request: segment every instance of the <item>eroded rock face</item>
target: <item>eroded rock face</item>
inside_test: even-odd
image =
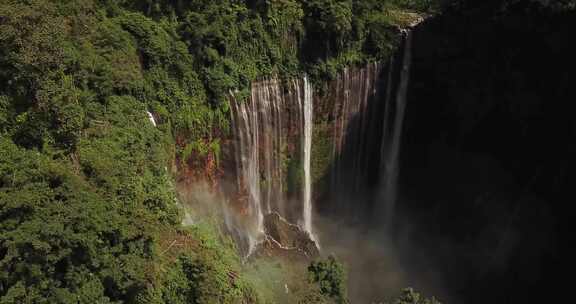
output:
[[[315,242],[306,231],[302,230],[299,226],[289,223],[277,213],[270,213],[264,217],[264,224],[266,237],[254,254],[256,256],[278,256],[293,259],[313,259],[319,256],[319,252],[318,247]]]

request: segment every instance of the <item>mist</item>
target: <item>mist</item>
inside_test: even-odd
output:
[[[404,56],[401,49],[389,62],[362,69],[346,69],[328,88],[326,98],[314,97],[315,120],[332,123],[329,128],[314,131],[315,137],[334,138],[335,146],[325,150],[338,151],[313,189],[313,228],[323,255],[334,254],[345,264],[349,275],[348,287],[351,303],[377,303],[394,298],[404,287],[413,287],[427,296],[434,296],[444,303],[514,303],[547,297],[554,290],[556,270],[563,267],[557,262],[562,241],[559,232],[569,213],[562,209],[569,189],[567,165],[573,157],[574,120],[562,105],[571,101],[570,77],[554,69],[573,59],[574,50],[561,41],[571,34],[561,18],[553,22],[538,13],[528,14],[522,9],[494,19],[486,18],[487,11],[473,12],[470,16],[452,12],[426,21],[414,28],[410,77],[406,89],[404,126],[399,130],[397,171],[391,175],[385,173],[386,148],[394,142],[391,138],[399,108],[397,95]],[[293,222],[298,225],[302,211],[298,194],[281,201]],[[225,214],[239,231],[249,226],[242,221],[244,211],[232,203]],[[393,202],[384,201],[382,193],[390,176],[395,176]],[[368,92],[373,86],[379,92],[369,96],[340,94],[347,91]],[[315,168],[314,153],[319,149],[312,140],[312,167]],[[227,181],[230,192],[237,191],[233,182]],[[535,62],[535,52],[547,59]],[[228,206],[218,197],[218,206]]]

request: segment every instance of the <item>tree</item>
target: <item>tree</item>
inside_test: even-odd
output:
[[[308,267],[309,279],[312,283],[316,283],[320,288],[321,294],[333,299],[338,304],[348,304],[346,286],[346,276],[344,268],[342,264],[338,262],[334,256],[329,256],[326,260],[322,260],[314,262]]]
[[[428,299],[424,298],[422,295],[415,291],[411,288],[407,288],[402,291],[402,295],[398,299],[391,303],[392,304],[439,304],[441,303],[434,298]]]

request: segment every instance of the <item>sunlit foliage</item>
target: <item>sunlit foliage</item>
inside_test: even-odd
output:
[[[220,233],[198,229],[190,231],[179,228],[181,216],[172,184],[171,169],[175,159],[183,160],[220,153],[220,138],[229,133],[227,96],[233,91],[238,96],[246,96],[251,82],[261,76],[276,74],[286,77],[308,72],[316,83],[331,77],[344,66],[375,60],[385,60],[397,41],[397,29],[407,12],[424,12],[433,9],[426,1],[330,0],[237,1],[95,0],[72,1],[50,0],[2,0],[0,4],[0,303],[259,303],[259,293],[244,279],[233,246],[222,239]],[[329,297],[343,301],[342,285],[327,289],[325,282],[338,279],[341,273],[329,263],[325,277],[323,264],[316,264],[319,286],[300,298],[307,301]],[[167,235],[175,236],[174,242],[191,239],[198,245],[179,251],[166,243]],[[150,122],[146,111],[153,113],[157,127]]]

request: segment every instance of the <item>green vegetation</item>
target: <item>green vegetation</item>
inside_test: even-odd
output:
[[[261,76],[277,74],[287,77],[309,72],[317,85],[346,65],[385,59],[396,43],[394,27],[413,17],[409,12],[422,13],[435,9],[429,1],[327,0],[240,1],[93,0],[73,1],[51,0],[0,1],[0,303],[258,303],[267,299],[266,292],[254,289],[255,281],[246,278],[233,244],[207,223],[187,230],[179,226],[183,215],[176,204],[170,168],[176,160],[201,159],[210,155],[218,162],[221,138],[229,134],[227,97],[230,91],[239,90],[238,96],[246,96],[250,82]],[[303,297],[309,304],[325,295],[344,302],[340,287],[325,289],[326,282],[335,278],[329,269],[328,274],[317,278],[321,293],[313,289]],[[158,126],[151,125],[146,110],[153,113]]]
[[[165,275],[160,285],[160,291],[155,291],[146,295],[143,299],[142,303],[173,303],[177,304],[200,303],[260,303],[257,293],[251,285],[240,275],[242,270],[240,261],[231,240],[225,238],[208,223],[201,223],[172,241],[164,251],[168,257],[164,257],[170,267],[165,270]]]
[[[411,288],[407,288],[402,291],[402,295],[396,300],[390,303],[393,304],[441,304],[435,298],[427,299],[417,292],[416,292]]]
[[[312,182],[315,188],[318,192],[322,192],[327,186],[327,179],[324,178],[327,173],[331,169],[331,165],[334,159],[333,143],[331,139],[331,125],[323,121],[315,123],[313,131],[312,154],[311,168]]]
[[[295,303],[302,304],[342,304],[347,303],[345,286],[346,280],[343,266],[331,256],[324,260],[320,260],[307,264],[303,261],[274,258],[262,258],[251,263],[245,271],[247,280],[257,286],[264,303],[268,303],[291,304]]]
[[[3,139],[0,148],[1,186],[0,198],[1,210],[2,252],[0,286],[2,303],[69,303],[78,297],[83,302],[98,302],[107,303],[118,297],[130,298],[129,291],[138,292],[143,289],[146,273],[140,270],[152,256],[152,236],[145,223],[152,218],[128,215],[116,202],[106,200],[104,196],[93,191],[88,183],[77,176],[61,162],[54,161],[33,151],[26,151]]]
[[[306,265],[301,262],[289,261],[273,258],[262,258],[252,262],[245,271],[246,279],[255,286],[258,286],[258,291],[261,297],[263,303],[268,303],[289,304],[296,303],[305,296],[305,292],[315,287],[301,278],[306,277]]]
[[[333,256],[329,256],[325,261],[317,261],[312,263],[308,268],[310,277],[310,281],[319,285],[321,295],[325,296],[333,300],[334,304],[348,304],[346,290],[346,277],[343,266],[339,263],[336,260]]]

